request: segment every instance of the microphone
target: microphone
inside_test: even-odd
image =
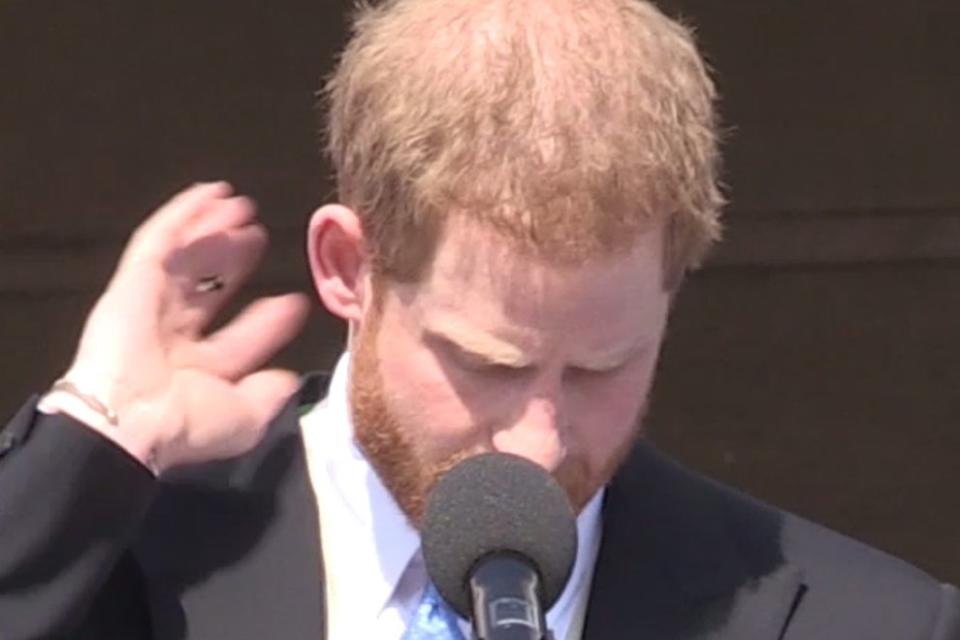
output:
[[[556,602],[570,577],[577,548],[577,533],[574,514],[565,492],[546,471],[536,464],[518,456],[499,453],[485,453],[466,459],[442,476],[429,498],[421,530],[423,556],[428,574],[442,597],[463,617],[471,620],[476,640],[547,640],[551,637],[546,627],[545,612]]]

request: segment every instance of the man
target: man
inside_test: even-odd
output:
[[[953,589],[894,559],[693,475],[640,443],[640,425],[674,290],[718,234],[717,156],[712,86],[688,33],[648,4],[632,0],[396,0],[359,11],[353,36],[328,87],[330,150],[342,203],[321,207],[310,220],[308,254],[317,294],[327,309],[349,323],[349,348],[330,380],[296,375],[258,368],[301,326],[306,305],[298,295],[261,300],[221,330],[204,333],[216,313],[254,267],[266,239],[249,202],[221,183],[194,186],[163,207],[134,234],[113,279],[87,320],[75,361],[48,393],[25,407],[3,432],[0,463],[0,638],[425,638],[425,623],[450,638],[466,629],[436,602],[420,557],[417,528],[427,495],[441,473],[464,458],[490,449],[525,456],[554,474],[578,512],[579,551],[571,580],[547,619],[557,638],[960,639],[960,600]]]

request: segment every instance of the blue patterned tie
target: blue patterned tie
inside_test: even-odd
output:
[[[459,628],[456,615],[443,600],[432,583],[428,583],[421,600],[412,618],[409,626],[402,640],[465,640]]]

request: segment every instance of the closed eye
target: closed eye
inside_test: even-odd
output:
[[[574,379],[589,378],[597,378],[612,374],[622,368],[622,364],[611,368],[596,369],[580,367],[569,367],[566,372],[567,377]]]
[[[614,375],[622,371],[631,362],[632,358],[630,358],[614,364],[598,367],[570,366],[565,373],[570,377],[575,379],[584,378],[588,379],[593,378],[601,378]]]

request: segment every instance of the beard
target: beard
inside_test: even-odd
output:
[[[415,445],[416,441],[429,441],[429,434],[416,434],[417,425],[403,425],[399,412],[392,408],[381,377],[377,347],[380,315],[375,309],[355,337],[351,355],[349,395],[356,442],[412,525],[419,529],[430,494],[441,477],[460,462],[481,452],[474,448],[458,450],[429,461]],[[599,489],[608,482],[632,449],[640,434],[639,426],[631,438],[617,449],[601,468],[592,472],[586,458],[569,454],[551,474],[565,491],[575,513],[579,513]]]

